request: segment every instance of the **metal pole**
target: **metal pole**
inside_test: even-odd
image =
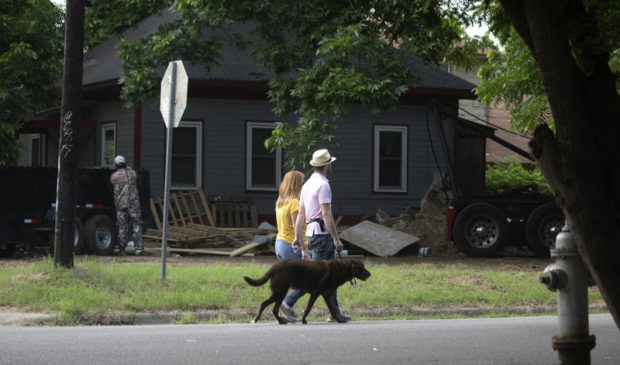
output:
[[[164,199],[163,214],[163,222],[161,264],[161,280],[165,281],[166,271],[167,238],[168,224],[169,202],[169,190],[171,178],[171,173],[170,169],[171,165],[171,154],[174,122],[176,86],[176,63],[172,63],[172,66],[170,76],[170,88],[169,109],[167,130],[165,174]]]
[[[570,231],[570,223],[568,218],[562,231],[556,238],[555,247],[550,251],[555,263],[546,267],[540,280],[549,290],[557,291],[558,315],[558,335],[553,338],[553,349],[558,351],[558,356],[561,364],[565,365],[590,364],[590,351],[595,345],[595,336],[589,335],[588,310],[588,284],[590,280],[590,275],[580,256],[575,242]]]

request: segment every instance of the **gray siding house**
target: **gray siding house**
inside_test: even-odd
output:
[[[335,215],[358,216],[375,213],[379,207],[392,215],[400,214],[404,207],[417,207],[437,173],[446,174],[447,165],[434,116],[426,111],[431,100],[439,100],[445,117],[441,122],[445,133],[451,161],[456,161],[455,172],[473,182],[471,190],[480,190],[484,175],[484,140],[478,143],[459,141],[459,135],[468,136],[466,123],[458,120],[458,99],[474,98],[471,83],[438,68],[428,67],[414,60],[411,66],[422,81],[420,86],[407,92],[397,110],[375,115],[366,107],[355,104],[338,122],[337,133],[341,143],[337,146],[326,146],[336,158],[330,178],[333,194],[333,210]],[[185,63],[190,82],[187,106],[180,126],[174,130],[172,158],[172,189],[203,189],[207,195],[244,195],[252,197],[259,215],[273,216],[278,184],[285,172],[281,150],[270,154],[263,146],[263,141],[279,121],[296,122],[294,117],[275,117],[266,95],[271,74],[257,66],[248,54],[233,47],[224,47],[220,67],[211,71]],[[158,105],[145,104],[133,110],[125,109],[119,97],[121,69],[116,53],[116,40],[112,39],[91,49],[85,57],[83,82],[84,120],[80,130],[79,166],[112,166],[114,156],[120,154],[126,157],[129,165],[150,171],[151,196],[163,196],[166,130]],[[25,140],[39,136],[37,149],[39,165],[56,166],[59,110],[40,111],[37,119],[28,122],[22,133]],[[135,28],[125,32],[124,39],[136,40],[155,31],[172,14],[165,12],[146,19]],[[466,150],[459,154],[460,145]],[[166,65],[161,66],[162,77]]]

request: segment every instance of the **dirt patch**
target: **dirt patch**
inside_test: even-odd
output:
[[[365,254],[363,258],[373,264],[400,265],[412,265],[423,263],[438,265],[448,265],[461,264],[481,268],[502,268],[508,270],[536,269],[541,271],[552,262],[550,259],[540,258],[525,250],[509,247],[504,250],[502,256],[495,258],[472,258],[458,252],[453,252],[449,254],[432,254],[428,256],[419,256],[405,252],[396,256],[384,258]],[[252,257],[236,257],[201,255],[187,255],[179,257],[166,257],[167,265],[175,266],[184,265],[209,265],[213,264],[244,265],[250,263],[266,266],[270,266],[277,261],[275,255],[259,255]],[[156,252],[141,256],[126,256],[122,257],[112,256],[88,256],[76,255],[73,260],[76,264],[87,258],[103,264],[110,263],[146,263],[161,264],[161,256]],[[7,267],[44,260],[47,256],[41,255],[24,255],[18,252],[10,258],[0,258],[0,268]]]

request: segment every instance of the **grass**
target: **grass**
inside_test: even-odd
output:
[[[268,286],[257,288],[245,284],[242,276],[260,277],[268,266],[253,263],[241,264],[216,263],[208,265],[199,264],[167,265],[166,281],[161,282],[161,265],[153,263],[99,263],[94,258],[84,257],[76,261],[73,269],[55,268],[52,259],[6,266],[0,272],[0,306],[57,314],[57,324],[78,324],[86,317],[96,317],[104,313],[130,313],[164,311],[176,311],[184,313],[177,319],[177,323],[204,323],[193,312],[208,311],[215,314],[205,321],[213,323],[248,321],[260,302],[268,296]],[[394,266],[367,261],[366,265],[372,275],[368,282],[357,281],[357,286],[343,285],[339,290],[339,302],[344,311],[356,314],[356,319],[458,318],[464,316],[512,316],[509,308],[522,308],[519,314],[537,311],[526,308],[554,308],[557,296],[537,281],[541,270],[526,268],[515,270],[480,268],[464,264],[437,265],[425,263]],[[325,313],[325,304],[319,299],[309,319],[314,320]],[[595,288],[590,288],[590,303],[603,304],[601,295]],[[305,295],[296,305],[298,314],[307,302]],[[269,307],[265,318],[272,320]],[[238,313],[232,317],[225,313]]]

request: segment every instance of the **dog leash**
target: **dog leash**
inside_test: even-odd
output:
[[[356,279],[355,277],[351,279],[350,282],[353,287],[356,287]],[[339,251],[337,251],[337,254],[339,259],[343,259]]]

